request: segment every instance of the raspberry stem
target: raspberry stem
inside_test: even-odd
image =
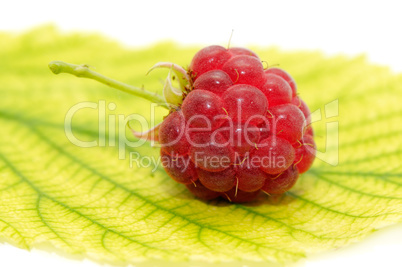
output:
[[[146,90],[142,88],[135,87],[121,82],[107,77],[101,74],[90,69],[88,65],[80,65],[72,64],[61,61],[53,61],[48,64],[50,69],[54,74],[67,73],[71,74],[77,77],[90,79],[95,80],[111,87],[133,95],[141,97],[150,101],[154,103],[157,103],[166,108],[169,109],[163,97],[155,93]]]

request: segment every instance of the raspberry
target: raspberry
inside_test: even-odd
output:
[[[259,57],[253,51],[240,47],[226,49],[220,46],[208,46],[197,52],[193,58],[187,70],[175,64],[163,62],[155,65],[151,70],[158,68],[169,68],[170,72],[165,83],[163,99],[145,90],[128,86],[123,89],[122,82],[115,85],[112,79],[106,80],[101,76],[85,67],[59,62],[50,63],[51,70],[55,73],[65,72],[72,73],[78,69],[81,77],[96,77],[98,81],[156,102],[162,102],[170,111],[161,124],[145,134],[133,132],[136,137],[150,139],[153,133],[159,133],[153,140],[158,140],[161,146],[161,162],[168,175],[175,181],[185,185],[192,194],[201,199],[208,200],[220,197],[229,201],[241,203],[255,200],[262,191],[268,194],[282,194],[292,188],[299,176],[310,168],[315,158],[315,145],[308,106],[297,94],[297,88],[294,79],[284,70],[277,68],[264,69]],[[172,79],[176,79],[179,88],[174,88]],[[87,69],[88,75],[84,76]]]

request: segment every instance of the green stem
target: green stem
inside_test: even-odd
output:
[[[53,61],[49,63],[50,70],[55,74],[63,73],[67,73],[77,76],[75,77],[87,78],[95,80],[111,87],[133,95],[141,97],[150,101],[154,103],[157,103],[166,108],[169,109],[165,102],[165,99],[161,96],[155,93],[145,90],[142,88],[135,87],[118,81],[107,77],[90,69],[87,65],[77,65],[68,63],[61,61]]]

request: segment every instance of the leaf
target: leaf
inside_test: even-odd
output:
[[[145,76],[146,71],[157,61],[170,61],[186,67],[197,48],[179,48],[173,44],[165,43],[141,50],[129,50],[98,35],[71,34],[62,36],[53,27],[42,27],[21,35],[0,33],[0,72],[0,120],[2,133],[0,143],[0,237],[19,247],[28,249],[46,242],[61,250],[75,254],[84,254],[93,259],[115,263],[149,260],[164,260],[233,261],[237,260],[281,262],[298,260],[308,254],[343,246],[362,239],[376,229],[402,221],[401,116],[402,76],[392,74],[388,68],[369,65],[364,57],[350,58],[342,56],[327,58],[317,52],[285,53],[277,49],[257,49],[261,58],[287,69],[297,81],[300,95],[316,113],[315,119],[321,114],[321,120],[313,124],[322,160],[317,159],[312,169],[303,175],[291,192],[278,198],[264,197],[254,204],[239,205],[216,201],[204,202],[195,199],[183,186],[172,181],[159,166],[149,162],[147,156],[158,156],[158,149],[146,144],[136,148],[126,148],[124,161],[114,133],[105,129],[122,115],[140,114],[149,119],[151,112],[149,103],[90,81],[63,75],[55,76],[46,68],[49,61],[59,59],[79,64],[86,63],[113,78],[159,92],[163,86],[160,81],[165,74]],[[73,135],[83,141],[97,141],[96,147],[78,147],[70,142],[65,133],[65,117],[71,107],[87,101],[96,103],[96,108],[85,108],[76,113],[71,122]],[[130,152],[145,164],[150,164],[149,168],[130,167]],[[167,111],[156,109],[156,123],[161,121]]]

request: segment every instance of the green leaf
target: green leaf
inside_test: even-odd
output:
[[[61,35],[53,27],[42,27],[21,35],[0,33],[0,121],[1,129],[0,150],[0,238],[19,247],[28,249],[44,242],[69,253],[84,254],[91,258],[114,263],[147,260],[165,260],[232,261],[236,260],[281,262],[298,260],[308,254],[343,246],[362,239],[376,229],[402,221],[402,162],[401,118],[402,76],[392,74],[388,68],[369,65],[364,57],[350,58],[342,56],[328,58],[317,52],[285,53],[277,49],[256,49],[261,58],[288,70],[297,81],[299,93],[313,111],[319,109],[322,119],[313,124],[321,160],[317,159],[312,169],[303,175],[291,192],[277,198],[262,197],[257,203],[241,205],[215,201],[205,202],[195,199],[184,187],[170,179],[161,168],[152,164],[149,168],[130,167],[130,151],[142,156],[158,156],[158,149],[147,144],[137,148],[127,148],[124,160],[119,158],[119,148],[108,130],[99,129],[99,112],[105,104],[106,125],[110,126],[118,114],[140,114],[149,119],[151,115],[149,102],[127,95],[91,81],[64,75],[54,76],[47,67],[48,61],[59,60],[95,66],[96,70],[118,80],[161,93],[163,73],[144,76],[148,69],[159,61],[173,62],[186,67],[197,48],[184,48],[168,43],[159,44],[143,50],[131,50],[98,35],[77,34]],[[99,142],[95,147],[78,147],[68,140],[65,133],[65,117],[71,107],[85,101],[97,102],[97,109],[85,108],[76,113],[72,121],[72,132],[79,140]],[[167,112],[160,107],[156,112],[156,124]],[[116,109],[108,108],[110,103],[115,103]]]

